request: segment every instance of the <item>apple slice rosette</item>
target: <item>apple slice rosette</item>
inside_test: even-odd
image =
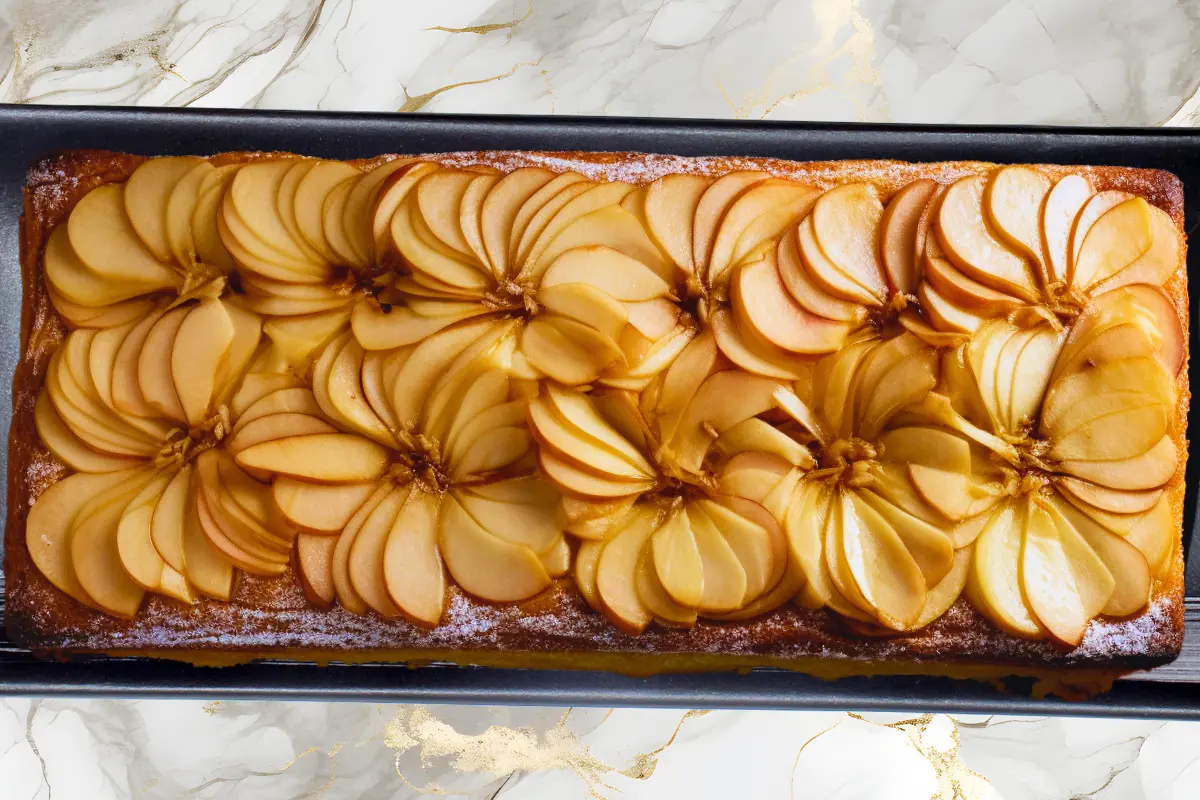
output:
[[[741,171],[713,179],[691,175],[668,175],[651,184],[646,194],[645,215],[648,229],[687,277],[689,295],[700,300],[700,315],[716,333],[720,348],[730,360],[749,372],[791,381],[803,375],[807,358],[836,351],[857,331],[895,315],[917,288],[915,261],[923,213],[936,185],[931,181],[919,181],[903,188],[885,206],[872,183],[852,183],[825,190],[756,171]]]
[[[919,257],[923,279],[918,292],[922,315],[936,331],[970,335],[988,319],[1003,319],[1025,325],[1042,319],[1072,318],[1092,302],[1114,290],[1131,285],[1162,286],[1182,263],[1183,243],[1175,223],[1167,213],[1138,196],[1115,190],[1096,192],[1088,179],[1069,174],[1054,182],[1037,170],[1023,165],[999,168],[988,176],[974,175],[959,179],[934,198],[932,220]]]
[[[394,190],[384,194],[375,218],[389,214],[388,243],[408,273],[380,292],[376,302],[357,305],[351,323],[361,346],[373,351],[409,345],[462,320],[488,315],[523,320],[514,370],[524,377],[548,378],[571,386],[600,381],[637,389],[671,362],[695,331],[673,300],[676,272],[647,235],[638,217],[645,191],[623,182],[592,182],[575,173],[556,174],[540,168],[523,168],[502,176],[487,170],[450,169],[426,163],[414,165]],[[402,197],[399,184],[413,178]]]
[[[314,363],[311,389],[278,388],[255,402],[240,419],[229,445],[235,462],[252,475],[271,480],[275,502],[287,522],[300,530],[296,556],[306,593],[318,605],[337,603],[355,613],[375,612],[432,628],[440,622],[447,602],[447,575],[468,594],[495,603],[519,602],[537,594],[569,570],[570,554],[563,535],[565,520],[557,490],[534,477],[536,462],[532,439],[524,421],[527,398],[538,386],[509,375],[521,329],[518,320],[485,318],[459,322],[414,344],[388,350],[367,351],[348,330],[327,345]],[[246,383],[283,381],[269,374],[248,376]],[[253,419],[257,407],[271,403],[273,414]],[[299,391],[295,401],[284,396]]]
[[[806,607],[828,609],[841,616],[852,629],[864,634],[918,630],[943,614],[961,594],[970,558],[970,538],[959,535],[954,522],[940,515],[929,499],[941,499],[945,487],[935,487],[937,478],[969,473],[973,454],[966,442],[947,435],[922,420],[913,418],[910,409],[923,403],[938,381],[938,353],[907,330],[891,328],[883,332],[861,331],[841,350],[816,361],[806,376],[778,394],[783,408],[809,432],[817,468],[806,473],[786,505],[783,521],[790,558],[801,578],[797,602]],[[958,484],[948,487],[956,492],[968,488]],[[933,477],[933,483],[919,484],[922,477]]]
[[[49,488],[32,506],[27,523],[27,542],[35,564],[50,581],[83,604],[123,617],[134,617],[147,591],[190,603],[200,594],[227,600],[235,588],[235,567],[260,575],[281,575],[287,568],[294,532],[271,507],[269,488],[240,471],[220,446],[231,431],[230,406],[242,375],[260,353],[261,322],[257,316],[222,299],[206,298],[171,307],[162,304],[144,318],[100,330],[81,328],[70,333],[48,363],[45,388],[35,404],[35,421],[40,438],[52,454],[74,472]]]
[[[786,602],[798,588],[788,566],[786,546],[779,519],[786,498],[812,460],[805,447],[759,417],[777,410],[774,393],[782,383],[734,369],[720,356],[710,334],[700,334],[658,382],[668,389],[664,404],[652,403],[627,391],[609,389],[593,395],[551,384],[529,404],[529,426],[538,443],[538,462],[543,476],[562,492],[569,532],[583,541],[575,559],[575,581],[586,600],[623,630],[639,633],[655,620],[666,626],[692,626],[700,616],[716,619],[741,619],[764,613]],[[768,497],[747,498],[738,494],[742,489],[756,491],[760,483],[744,474],[720,484],[717,461],[742,460],[750,469],[756,456],[781,464],[788,476]],[[700,382],[687,396],[678,394],[680,380]]]
[[[1068,335],[1045,323],[1025,330],[999,320],[982,324],[959,361],[954,353],[945,354],[943,394],[931,395],[918,414],[937,422],[973,451],[970,467],[937,475],[909,474],[936,510],[976,543],[966,592],[973,606],[1003,629],[1026,637],[1050,637],[1071,646],[1080,644],[1091,620],[1099,615],[1128,616],[1146,607],[1153,582],[1168,559],[1174,518],[1165,485],[1177,475],[1179,460],[1172,436],[1176,420],[1175,372],[1178,344],[1161,335],[1154,306],[1160,294],[1150,287],[1130,286],[1107,293],[1079,316]],[[952,480],[964,487],[952,493]]]

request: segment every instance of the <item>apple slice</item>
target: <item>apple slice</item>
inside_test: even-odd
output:
[[[201,160],[196,157],[184,156],[180,157],[161,157],[148,159],[136,168],[126,181],[123,194],[124,208],[131,226],[146,247],[159,262],[169,263],[174,259],[168,238],[166,209],[173,190]],[[178,262],[183,266],[188,262]]]
[[[796,230],[791,230],[780,239],[776,254],[776,262],[780,278],[793,300],[807,311],[828,319],[857,325],[862,323],[868,310],[858,303],[849,302],[826,292],[810,277],[798,251]]]
[[[807,469],[813,468],[816,463],[810,451],[806,447],[763,420],[755,417],[736,424],[722,433],[713,443],[717,450],[727,455],[753,452],[768,453],[779,457],[789,464]]]
[[[296,571],[306,598],[313,605],[322,609],[330,609],[337,598],[332,575],[334,551],[338,541],[336,537],[301,533],[296,540]]]
[[[335,534],[341,532],[354,514],[374,491],[375,485],[369,482],[328,486],[314,484],[286,477],[280,477],[274,481],[272,487],[273,497],[280,510],[289,522],[315,534]]]
[[[581,385],[595,380],[604,370],[624,358],[617,344],[597,331],[572,320],[561,317],[543,315],[532,320],[525,325],[520,341],[520,350],[534,367],[549,377],[566,385]]]
[[[86,592],[77,577],[72,558],[72,531],[81,511],[100,498],[120,487],[136,482],[142,484],[149,479],[149,473],[143,466],[130,469],[100,474],[80,474],[70,475],[53,484],[42,493],[30,509],[26,524],[26,543],[31,559],[38,569],[54,586],[84,605],[95,608],[98,604]]]
[[[1072,286],[1085,291],[1126,269],[1150,250],[1156,233],[1152,225],[1151,208],[1143,198],[1135,197],[1113,207],[1100,216],[1086,233],[1072,276]]]
[[[921,310],[928,316],[934,327],[941,331],[970,334],[975,332],[984,322],[985,318],[967,309],[954,304],[944,296],[929,282],[923,282],[918,291],[918,297],[921,304]]]
[[[814,236],[822,252],[837,269],[871,294],[876,304],[882,304],[887,296],[888,290],[877,248],[877,236],[884,209],[873,184],[853,183],[840,186],[825,193],[816,201],[810,217]]]
[[[295,159],[279,183],[276,196],[276,211],[291,243],[303,256],[305,260],[316,262],[329,261],[325,255],[308,243],[296,220],[296,195],[301,182],[320,162],[312,159]]]
[[[738,197],[751,187],[769,178],[767,173],[752,171],[737,171],[725,174],[710,184],[696,203],[693,221],[693,246],[692,259],[698,270],[702,269],[707,278],[710,258],[721,221],[728,209]]]
[[[480,263],[490,269],[491,263],[485,247],[481,222],[483,204],[490,192],[503,176],[495,174],[474,175],[463,195],[458,211],[459,217],[459,226],[471,252]]]
[[[467,258],[472,258],[474,254],[462,231],[460,220],[460,208],[467,189],[476,176],[473,172],[445,169],[429,171],[417,184],[415,192],[416,206],[432,233],[444,244]]]
[[[235,333],[233,321],[220,300],[207,299],[189,310],[181,320],[172,342],[170,357],[170,375],[183,416],[190,426],[199,426],[208,417],[219,374],[227,358]],[[147,349],[155,344],[157,325],[147,338]]]
[[[1041,226],[1041,212],[1052,187],[1049,179],[1032,168],[1021,166],[1006,166],[992,174],[984,194],[984,203],[990,221],[1003,241],[1037,268],[1042,276],[1049,274],[1043,249]]]
[[[348,186],[351,179],[358,177],[361,173],[357,167],[347,162],[322,160],[316,162],[304,175],[296,187],[293,199],[293,214],[297,228],[306,243],[332,263],[340,263],[337,253],[325,237],[323,218],[324,204],[335,188],[344,183]]]
[[[812,354],[832,352],[841,346],[851,329],[849,324],[836,322],[810,313],[794,302],[783,285],[772,253],[770,258],[743,265],[733,272],[731,302],[741,309],[740,318],[744,318],[758,335],[785,350],[797,353]]]
[[[1136,514],[1148,511],[1155,506],[1164,493],[1163,488],[1137,491],[1119,491],[1067,476],[1056,476],[1055,481],[1057,486],[1071,496],[1085,503],[1116,514]]]
[[[521,243],[531,225],[535,226],[530,235],[530,240],[549,221],[549,217],[570,199],[587,190],[592,184],[581,175],[573,171],[554,176],[526,199],[514,216],[507,237],[507,254],[508,274],[515,275],[518,271],[519,264],[518,253],[521,248]],[[546,214],[541,214],[551,203],[555,203]]]
[[[180,276],[145,247],[132,226],[125,211],[123,184],[105,184],[94,189],[81,199],[68,218],[67,231],[71,246],[80,261],[95,273],[109,280],[147,285],[148,291],[177,288],[183,282]]]
[[[151,522],[156,504],[169,480],[169,476],[159,476],[145,485],[126,507],[117,525],[116,542],[118,557],[128,576],[145,591],[158,591],[161,584],[165,564],[154,547],[151,537]]]
[[[689,515],[676,511],[654,531],[649,541],[656,577],[672,600],[685,608],[694,608],[699,605],[703,594],[704,577],[701,559],[689,521]]]
[[[554,173],[541,168],[525,167],[513,171],[501,178],[492,188],[483,202],[480,212],[480,222],[481,236],[490,266],[497,277],[508,276],[509,237],[519,213],[523,206],[555,177]]]
[[[222,240],[218,220],[220,208],[228,185],[240,168],[241,164],[228,164],[216,168],[205,176],[201,181],[191,219],[191,230],[197,259],[201,263],[216,266],[222,273],[229,274],[235,266],[232,256]]]
[[[130,576],[122,564],[117,539],[120,520],[132,499],[155,478],[152,472],[144,472],[140,477],[95,498],[74,520],[70,537],[71,563],[82,589],[93,602],[109,614],[127,619],[134,618],[144,598],[144,590]]]
[[[971,278],[1000,291],[1011,294],[1030,303],[1036,303],[1040,295],[1029,268],[1023,259],[999,241],[989,228],[984,216],[984,192],[987,181],[983,176],[971,176],[960,179],[950,186],[941,202],[937,219],[937,228],[940,242],[951,261]]]
[[[565,191],[540,212],[539,216],[552,212],[545,224],[534,237],[529,238],[524,250],[519,245],[514,267],[518,267],[518,274],[537,274],[544,270],[543,254],[547,252],[556,237],[564,232],[590,213],[603,208],[619,204],[635,187],[617,180],[592,186],[571,197],[571,192]],[[535,225],[541,224],[536,216],[525,234],[530,235]],[[567,200],[559,207],[555,208],[560,197]]]
[[[951,472],[970,473],[972,468],[970,447],[966,440],[955,434],[934,427],[899,427],[883,433],[878,442],[881,460],[892,463],[913,463]]]
[[[1164,436],[1151,448],[1145,452],[1130,458],[1104,461],[1068,460],[1061,462],[1060,470],[1065,473],[1109,488],[1121,490],[1144,490],[1158,488],[1171,479],[1177,471],[1179,462],[1177,449],[1170,437]]]
[[[1152,575],[1145,557],[1138,548],[1121,537],[1109,532],[1061,501],[1051,501],[1044,506],[1058,529],[1073,528],[1108,569],[1114,580],[1112,593],[1099,613],[1115,616],[1128,616],[1142,610],[1148,603],[1152,587]]]
[[[387,581],[384,569],[384,555],[387,543],[407,500],[416,489],[411,485],[395,488],[368,513],[358,530],[350,549],[347,564],[348,575],[354,590],[364,603],[383,617],[396,617],[400,611],[393,602],[387,588]]]
[[[325,433],[292,436],[258,444],[239,452],[235,458],[239,466],[320,483],[359,483],[377,478],[386,470],[389,460],[388,451],[374,442],[352,434]]]
[[[1043,629],[1028,607],[1021,585],[1023,522],[1010,504],[1004,504],[989,520],[975,542],[970,574],[967,584],[967,593],[974,606],[1000,628],[1015,635],[1031,638],[1041,638]]]
[[[962,308],[985,317],[1003,316],[1023,305],[1021,301],[1009,295],[990,288],[969,278],[947,261],[936,257],[926,257],[923,262],[926,277],[933,288],[948,301]]]
[[[769,178],[751,186],[734,200],[721,219],[712,246],[707,275],[710,286],[720,285],[726,272],[761,243],[775,240],[812,208],[820,193],[812,187],[793,181],[777,178]],[[759,224],[760,219],[767,223],[765,227]]]
[[[102,452],[80,440],[60,418],[46,392],[41,392],[35,404],[35,424],[39,437],[53,455],[73,470],[91,473],[103,473],[128,469],[138,464],[137,459]]]
[[[544,553],[556,547],[566,523],[558,492],[551,486],[532,476],[476,485],[464,490],[454,490],[454,496],[471,517],[490,533],[506,542],[525,546],[537,553]]]
[[[645,301],[671,296],[670,287],[663,279],[645,264],[614,249],[602,246],[574,248],[562,254],[551,263],[542,277],[541,286],[543,290],[564,284],[577,283],[589,284],[618,301],[629,302]]]
[[[505,542],[484,530],[451,495],[443,497],[439,531],[442,556],[451,574],[464,590],[487,601],[501,603],[522,601],[542,591],[550,584],[550,578],[536,554],[526,547]]]
[[[1124,269],[1093,286],[1091,294],[1098,295],[1120,287],[1138,284],[1161,286],[1180,269],[1184,257],[1182,237],[1173,219],[1161,209],[1151,206],[1150,212],[1153,243],[1150,248],[1139,258]]]
[[[1046,279],[1048,283],[1068,281],[1069,267],[1073,257],[1072,240],[1072,231],[1081,211],[1095,191],[1087,178],[1073,174],[1062,177],[1047,194],[1041,210],[1041,225],[1043,248],[1046,255]]]
[[[354,543],[365,521],[381,503],[395,491],[395,484],[390,481],[384,481],[377,485],[374,492],[351,518],[342,533],[337,539],[333,557],[332,576],[336,598],[342,606],[352,613],[361,615],[367,612],[368,606],[356,591],[350,578],[349,569],[350,554]]]
[[[1050,634],[1067,645],[1079,646],[1091,619],[1105,607],[1115,588],[1115,580],[1107,567],[1075,529],[1069,525],[1056,525],[1054,518],[1036,503],[1029,509],[1025,523],[1021,562],[1021,588],[1032,611]]]
[[[688,522],[693,535],[703,573],[702,590],[698,606],[702,612],[718,614],[733,612],[741,607],[747,595],[747,583],[746,574],[734,550],[726,540],[725,535],[699,505],[691,504],[685,508]]]
[[[137,382],[142,395],[146,401],[159,415],[181,422],[187,419],[172,378],[171,364],[174,341],[184,321],[191,311],[191,307],[178,307],[161,316],[149,330],[137,360]]]
[[[701,198],[712,182],[710,178],[698,175],[678,174],[669,174],[653,182],[647,189],[645,199],[645,211],[649,229],[657,242],[680,268],[691,274],[697,273],[697,263],[694,258],[693,237],[693,226],[696,210]]]
[[[933,588],[949,574],[954,565],[954,547],[950,536],[944,531],[890,503],[874,492],[857,491],[852,493],[856,509],[864,505],[869,507],[895,531],[906,550],[918,567],[927,588]]]
[[[748,371],[762,376],[785,380],[795,380],[800,378],[808,369],[808,361],[800,355],[787,351],[771,342],[757,337],[756,333],[735,322],[734,318],[726,308],[715,312],[711,319],[711,327],[719,349],[731,361]]]
[[[841,537],[845,561],[855,584],[882,624],[895,629],[904,630],[914,625],[924,605],[927,586],[918,565],[890,524],[865,502],[857,501],[854,492],[842,492]]]
[[[445,573],[438,547],[439,507],[440,497],[415,487],[409,494],[388,533],[383,555],[383,577],[390,599],[405,618],[421,627],[434,628],[439,624],[444,610],[446,591]]]
[[[808,275],[822,290],[844,300],[867,306],[877,306],[881,304],[881,299],[830,260],[818,242],[815,233],[812,214],[801,222],[797,229],[797,248]]]
[[[1096,193],[1089,191],[1089,195],[1077,214],[1070,229],[1070,239],[1068,253],[1068,270],[1064,276],[1070,285],[1073,281],[1075,266],[1078,261],[1085,237],[1097,220],[1110,209],[1135,197],[1135,195],[1119,190],[1107,190]]]
[[[46,281],[59,295],[70,303],[92,309],[126,301],[136,297],[163,289],[164,285],[139,281],[111,279],[92,270],[80,261],[71,245],[66,226],[60,225],[53,230],[48,238],[43,258],[43,265]]]
[[[918,226],[923,212],[934,196],[939,184],[929,179],[920,179],[906,184],[889,202],[880,220],[879,253],[891,290],[903,294],[913,294],[920,281],[920,265],[916,257]]]
[[[399,159],[391,164],[396,165],[394,169],[384,171],[372,198],[370,194],[364,194],[365,205],[359,213],[366,213],[369,218],[369,228],[375,261],[379,262],[392,251],[390,225],[392,218],[403,203],[408,200],[413,189],[427,176],[439,170],[441,165],[431,162],[412,162],[406,159]],[[344,219],[346,230],[354,230],[354,224],[349,221],[349,197]],[[355,186],[369,182],[365,178],[361,181],[356,181]],[[431,236],[437,237],[430,230]]]
[[[739,423],[775,408],[774,392],[779,386],[778,381],[738,370],[724,370],[711,375],[701,386],[683,414],[668,446],[674,453],[676,465],[691,472],[698,471],[713,441],[722,433]]]

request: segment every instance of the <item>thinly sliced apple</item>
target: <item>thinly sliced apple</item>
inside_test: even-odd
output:
[[[811,215],[801,222],[797,229],[797,248],[808,276],[824,291],[846,301],[868,306],[876,306],[881,305],[882,299],[831,261],[818,242]]]
[[[94,189],[81,199],[68,218],[67,230],[71,246],[81,262],[98,275],[110,280],[144,284],[152,290],[177,288],[183,282],[180,276],[145,247],[132,226],[124,208],[122,184],[105,184]]]
[[[701,198],[712,181],[705,176],[681,174],[669,174],[653,182],[647,189],[645,200],[645,211],[650,231],[658,243],[679,267],[690,274],[697,272],[693,246],[693,227],[696,210]]]
[[[871,294],[880,305],[887,296],[888,288],[878,254],[877,235],[884,209],[873,184],[852,182],[828,191],[817,200],[810,217],[813,233],[822,252],[837,269]]]
[[[1069,494],[1085,503],[1116,514],[1134,514],[1150,511],[1164,494],[1163,488],[1135,491],[1124,491],[1112,489],[1068,476],[1057,476],[1054,483]]]
[[[984,322],[985,318],[967,309],[953,303],[944,296],[929,281],[921,284],[918,294],[922,309],[936,328],[942,331],[971,334],[975,332]]]
[[[1010,505],[1006,504],[991,517],[976,541],[967,586],[968,595],[977,609],[999,627],[1015,635],[1031,638],[1041,638],[1044,629],[1029,609],[1021,586],[1023,521]]]
[[[128,469],[138,464],[137,459],[109,454],[99,451],[80,440],[60,418],[48,396],[44,392],[39,394],[35,407],[35,425],[40,439],[55,456],[76,471],[92,473],[104,473]]]
[[[201,187],[208,176],[217,169],[209,162],[201,160],[196,162],[175,185],[166,200],[165,211],[165,237],[172,258],[176,264],[185,269],[189,269],[198,261],[192,224],[192,220],[200,195]],[[129,199],[128,193],[125,200],[128,207]]]
[[[999,241],[989,228],[984,216],[984,192],[987,181],[983,176],[969,176],[961,179],[949,187],[941,203],[937,220],[939,239],[946,253],[956,266],[977,281],[1032,303],[1038,301],[1038,288],[1029,267],[1021,257]]]
[[[1126,201],[1133,199],[1135,195],[1119,190],[1108,190],[1095,193],[1089,191],[1088,196],[1076,215],[1070,228],[1070,237],[1067,262],[1068,268],[1063,277],[1071,284],[1075,266],[1078,261],[1085,237],[1097,220],[1110,209]]]
[[[1064,461],[1059,465],[1062,472],[1109,488],[1121,490],[1146,490],[1161,487],[1177,473],[1179,460],[1177,449],[1170,437],[1164,436],[1149,450],[1139,455],[1124,459],[1101,461],[1071,460]]]
[[[326,239],[324,232],[323,211],[326,200],[337,186],[348,182],[360,174],[360,169],[346,162],[321,160],[315,163],[302,178],[296,187],[293,199],[293,213],[297,228],[306,243],[333,263],[340,263],[337,253]]]
[[[480,211],[480,227],[485,250],[494,275],[505,276],[509,275],[508,260],[510,235],[520,211],[530,199],[555,178],[554,173],[541,168],[528,167],[515,170],[499,180],[485,198]]]
[[[856,500],[854,492],[842,492],[841,537],[846,564],[859,591],[874,610],[880,622],[886,626],[902,630],[914,625],[924,605],[927,586],[917,562],[905,547],[904,542],[888,522],[866,503]]]
[[[136,481],[144,483],[149,477],[144,467],[101,474],[79,474],[68,476],[49,487],[31,507],[26,523],[26,545],[31,558],[38,569],[53,585],[79,602],[90,607],[97,607],[97,602],[88,595],[79,581],[73,563],[71,541],[74,523],[81,511],[95,500],[123,485]]]
[[[489,601],[501,603],[522,601],[540,592],[550,584],[550,578],[536,554],[526,547],[505,542],[484,530],[451,495],[443,498],[439,532],[439,539],[442,555],[451,574],[465,591]]]
[[[605,544],[596,565],[596,589],[603,611],[618,628],[629,633],[640,633],[651,622],[652,614],[639,597],[634,578],[638,561],[643,550],[656,526],[656,515],[653,510],[643,508],[634,512],[629,519]]]
[[[1033,168],[1022,166],[1007,166],[998,170],[991,176],[984,194],[984,204],[990,221],[1002,240],[1036,267],[1043,276],[1048,274],[1042,241],[1041,212],[1052,187],[1050,180]]]
[[[1067,504],[1057,501],[1051,501],[1044,506],[1058,529],[1073,528],[1108,569],[1114,580],[1113,590],[1106,604],[1100,609],[1100,613],[1115,616],[1126,616],[1136,613],[1145,607],[1150,597],[1152,586],[1152,575],[1145,557],[1138,548],[1121,537],[1106,530]],[[1084,562],[1094,564],[1085,554]]]
[[[1025,523],[1021,563],[1021,589],[1030,607],[1040,622],[1052,636],[1068,645],[1077,646],[1082,640],[1089,623],[1106,605],[1114,590],[1115,580],[1105,564],[1071,525],[1056,525],[1053,517],[1037,504],[1029,509]]]
[[[1072,276],[1072,286],[1085,291],[1126,269],[1149,251],[1155,237],[1150,206],[1143,198],[1135,197],[1113,207],[1100,216],[1086,233]]]
[[[327,433],[293,436],[255,445],[237,454],[236,461],[241,466],[320,483],[359,483],[372,480],[380,476],[388,466],[388,451],[372,441],[352,434]]]
[[[336,592],[333,582],[333,563],[334,551],[338,541],[336,537],[301,533],[296,539],[296,571],[307,600],[316,607],[326,609],[331,608],[336,598]]]
[[[1149,249],[1139,258],[1130,265],[1092,287],[1091,292],[1096,295],[1111,291],[1119,287],[1143,284],[1150,286],[1161,286],[1180,269],[1184,256],[1182,237],[1173,219],[1162,209],[1152,206],[1150,210],[1153,241]]]
[[[176,334],[173,338],[169,361],[171,378],[184,417],[190,426],[198,426],[209,416],[211,402],[214,396],[220,371],[227,358],[235,333],[234,324],[223,303],[218,300],[208,299],[189,311],[181,321]],[[147,340],[147,348],[156,342],[153,329]]]
[[[787,351],[768,341],[748,339],[749,331],[744,331],[742,326],[736,325],[733,317],[727,309],[722,309],[712,314],[711,327],[720,351],[731,361],[746,370],[763,376],[784,380],[796,380],[804,374],[809,363],[803,356]]]
[[[864,320],[867,310],[863,305],[848,301],[828,293],[810,277],[797,248],[797,230],[791,230],[781,238],[776,253],[776,262],[780,278],[793,300],[807,311],[828,319],[858,325]]]
[[[811,208],[819,195],[819,191],[809,186],[787,179],[769,178],[751,186],[731,203],[720,220],[712,246],[707,273],[708,283],[715,286],[723,283],[723,275],[748,252],[764,241],[775,239]],[[766,219],[769,223],[767,230],[757,230],[756,221]]]
[[[123,194],[124,208],[131,226],[146,247],[158,261],[168,263],[172,261],[173,256],[168,240],[166,227],[167,221],[165,212],[172,190],[201,159],[195,157],[184,156],[180,157],[163,157],[148,159],[136,168],[126,182]]]
[[[731,301],[742,309],[742,315],[758,335],[785,350],[797,353],[812,354],[832,352],[841,346],[851,329],[849,324],[836,322],[810,313],[794,302],[785,288],[775,264],[776,260],[772,257],[736,268],[731,284],[732,290]]]
[[[416,624],[431,628],[436,627],[440,621],[445,605],[446,587],[445,572],[438,546],[439,512],[440,499],[438,495],[415,488],[409,495],[390,529],[383,555],[383,576],[389,596],[402,615]]]
[[[348,575],[355,592],[374,611],[384,617],[394,617],[400,614],[388,591],[384,567],[384,552],[391,533],[408,498],[416,490],[411,485],[394,488],[364,519],[351,546],[347,564]]]
[[[1041,225],[1043,248],[1046,255],[1046,279],[1048,283],[1067,281],[1073,251],[1071,242],[1074,225],[1081,211],[1094,191],[1090,181],[1082,176],[1071,174],[1060,179],[1046,196],[1041,212]]]
[[[879,254],[892,291],[907,294],[915,292],[920,280],[919,262],[916,258],[918,226],[923,212],[933,197],[939,184],[929,179],[920,179],[906,184],[889,202],[880,221]]]

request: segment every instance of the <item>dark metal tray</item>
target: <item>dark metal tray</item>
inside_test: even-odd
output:
[[[12,376],[18,358],[21,297],[18,228],[22,187],[28,165],[51,150],[77,148],[107,149],[151,155],[250,150],[283,150],[334,158],[368,157],[382,153],[498,149],[636,151],[694,155],[741,155],[803,160],[877,158],[925,161],[960,159],[1163,168],[1175,172],[1184,182],[1188,233],[1200,224],[1200,133],[1185,129],[973,128],[724,122],[609,118],[540,118],[402,115],[341,115],[308,113],[0,106],[0,375]],[[604,673],[431,666],[414,670],[400,665],[316,666],[277,660],[215,670],[146,659],[92,658],[65,663],[38,661],[0,635],[0,693],[153,696],[237,696],[254,698],[583,705],[877,709],[1200,718],[1200,550],[1187,547],[1187,642],[1176,663],[1118,682],[1111,693],[1083,704],[1005,695],[979,683],[915,677],[854,678],[832,683],[781,671],[663,676],[639,679]],[[1195,527],[1197,463],[1188,464],[1184,518],[1188,545]],[[11,414],[10,379],[1,381],[0,434],[6,442]],[[1189,273],[1200,276],[1200,248],[1190,250]],[[1196,360],[1190,365],[1192,385],[1200,385]],[[1195,324],[1190,333],[1193,352],[1198,339]]]

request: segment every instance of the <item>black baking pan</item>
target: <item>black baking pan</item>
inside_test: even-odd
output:
[[[1200,223],[1200,134],[1186,129],[986,128],[657,120],[651,119],[315,114],[311,113],[0,106],[0,370],[4,395],[0,400],[0,434],[6,442],[11,414],[10,384],[19,354],[21,297],[18,226],[26,168],[43,156],[60,149],[106,149],[147,155],[202,154],[234,150],[283,150],[338,159],[368,157],[383,153],[423,153],[488,149],[634,151],[692,155],[743,155],[797,160],[892,159],[915,161],[971,160],[1127,166],[1170,170],[1184,181],[1187,233]],[[64,663],[37,660],[0,635],[0,694],[169,697],[228,696],[248,698],[587,705],[771,708],[828,708],[1130,716],[1200,719],[1200,552],[1189,546],[1196,526],[1197,463],[1188,462],[1185,510],[1187,632],[1183,653],[1175,663],[1117,682],[1111,692],[1088,702],[1043,701],[997,691],[982,683],[915,677],[854,678],[830,683],[798,674],[772,670],[632,678],[607,673],[492,669],[435,665],[416,669],[398,665],[317,666],[278,660],[217,669],[147,659],[90,657]],[[1189,250],[1188,272],[1200,276],[1200,249]],[[1196,361],[1189,366],[1192,385],[1200,385]],[[1196,351],[1195,325],[1190,340]]]

